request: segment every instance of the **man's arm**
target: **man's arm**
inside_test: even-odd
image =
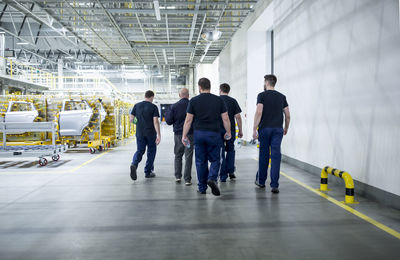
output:
[[[185,140],[187,140],[187,135],[191,127],[193,121],[194,115],[190,113],[187,113],[186,116],[183,128],[182,139],[182,143],[186,146]]]
[[[135,116],[131,114],[129,116],[131,124],[132,123],[134,122]]]
[[[260,123],[262,115],[263,109],[263,104],[259,103],[258,102],[254,118],[253,131],[253,139],[257,139],[258,137],[257,133],[257,129]]]
[[[221,115],[223,122],[224,127],[226,132],[224,136],[225,140],[229,140],[232,137],[231,130],[231,125],[228,114],[229,113],[225,112],[221,114]],[[226,138],[229,136],[230,138]]]
[[[157,134],[156,142],[157,146],[160,142],[161,140],[160,128],[159,117],[153,117],[153,121],[155,129]]]
[[[239,113],[235,115],[235,117],[239,130],[238,137],[241,138],[243,137],[242,126],[242,121],[240,113]]]
[[[283,111],[285,115],[285,120],[284,135],[286,135],[287,134],[290,122],[290,113],[288,105],[287,107],[285,107]]]
[[[170,125],[174,124],[175,122],[174,118],[175,116],[174,117],[175,112],[172,105],[171,105],[168,110],[166,114],[166,115],[165,119],[167,124]]]

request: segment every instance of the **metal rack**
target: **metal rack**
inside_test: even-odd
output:
[[[0,130],[3,134],[3,142],[0,148],[0,157],[39,157],[39,165],[43,166],[47,165],[48,161],[45,157],[47,156],[51,157],[53,161],[58,161],[60,158],[60,154],[67,150],[67,145],[57,145],[55,139],[57,128],[57,124],[54,122],[44,122],[22,123],[10,123],[0,122]],[[13,145],[7,145],[7,134],[13,134],[24,133],[27,132],[52,132],[52,145],[29,145],[28,143]]]

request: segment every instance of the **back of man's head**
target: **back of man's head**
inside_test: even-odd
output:
[[[277,77],[275,75],[271,74],[268,74],[264,76],[265,83],[269,85],[268,86],[272,87],[276,87],[275,86],[277,82]]]
[[[180,88],[179,94],[180,98],[189,98],[189,92],[187,88],[182,88],[181,90]]]
[[[199,87],[203,90],[210,90],[211,88],[211,84],[209,79],[205,78],[200,78],[202,79],[199,79],[198,83]]]
[[[155,96],[153,95],[155,95],[153,91],[149,90],[145,92],[145,97],[146,99],[150,99],[151,98]]]
[[[230,88],[229,84],[225,83],[224,83],[220,85],[220,91],[223,93],[229,94],[230,90]]]

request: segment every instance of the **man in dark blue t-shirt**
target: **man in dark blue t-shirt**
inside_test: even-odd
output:
[[[136,173],[138,165],[141,161],[142,157],[146,150],[147,145],[147,159],[146,164],[144,170],[146,178],[154,178],[155,176],[153,171],[154,167],[154,162],[156,154],[156,146],[160,143],[161,139],[159,117],[159,112],[157,106],[152,103],[154,98],[154,92],[150,90],[145,92],[145,100],[141,102],[136,104],[133,108],[130,115],[130,121],[133,123],[136,117],[136,132],[137,150],[133,157],[133,160],[130,168],[131,172],[131,176],[132,180],[137,180],[137,173]]]
[[[254,121],[253,130],[253,138],[256,139],[258,138],[260,142],[259,159],[259,168],[256,177],[255,184],[261,188],[264,188],[267,177],[267,173],[270,156],[271,156],[271,181],[270,185],[272,193],[279,193],[279,181],[281,157],[281,144],[283,136],[287,134],[290,121],[290,114],[288,104],[285,96],[274,89],[278,78],[273,75],[267,75],[264,77],[265,81],[265,91],[259,94],[257,98],[257,108]],[[283,121],[283,115],[285,115],[285,127],[282,129]],[[257,127],[258,129],[258,136],[257,133]]]
[[[188,136],[187,136],[193,121],[195,152],[195,159],[198,181],[198,191],[202,194],[206,194],[207,185],[210,186],[213,195],[220,196],[220,191],[218,187],[217,182],[220,165],[220,161],[222,142],[220,134],[220,123],[221,117],[226,131],[225,140],[231,139],[231,131],[229,119],[226,107],[222,99],[219,97],[210,93],[211,84],[208,78],[201,78],[198,83],[200,94],[190,100],[184,125],[182,143],[186,144]],[[208,161],[210,161],[210,166],[208,169]]]
[[[220,84],[220,97],[224,102],[227,108],[229,118],[231,126],[231,130],[232,138],[229,140],[224,140],[223,138],[225,131],[221,120],[221,126],[223,145],[223,149],[221,154],[222,158],[222,162],[219,175],[221,182],[226,182],[229,174],[230,179],[235,179],[236,177],[234,173],[235,171],[235,149],[234,144],[236,136],[235,118],[238,126],[238,136],[240,139],[243,135],[242,130],[242,122],[240,114],[242,112],[237,100],[227,95],[230,93],[230,86],[226,83]]]

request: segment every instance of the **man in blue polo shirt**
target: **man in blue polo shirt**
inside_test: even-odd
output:
[[[182,138],[183,126],[185,121],[187,108],[189,101],[189,92],[187,88],[182,88],[179,93],[180,100],[169,107],[166,117],[166,123],[169,125],[173,125],[174,138],[175,170],[175,174],[176,182],[179,183],[181,182],[182,174],[182,158],[185,154],[185,161],[184,178],[186,186],[190,186],[192,177],[191,176],[192,166],[193,150],[194,146],[193,139],[193,129],[189,130],[188,136],[189,145],[182,144]]]
[[[259,157],[259,168],[256,177],[255,184],[261,188],[265,188],[265,184],[267,177],[267,173],[270,156],[271,153],[271,172],[270,170],[271,180],[270,185],[272,193],[279,193],[279,181],[281,157],[281,143],[284,135],[286,135],[288,131],[290,120],[290,114],[288,104],[285,96],[279,92],[275,90],[277,79],[275,75],[265,75],[265,91],[259,94],[257,98],[257,107],[254,120],[253,131],[253,138],[256,139],[258,138],[260,142]],[[282,129],[284,116],[285,114],[285,125]],[[257,133],[257,127],[258,129],[258,136]]]
[[[182,143],[186,145],[188,138],[188,134],[193,121],[195,152],[195,159],[198,181],[198,191],[202,194],[206,194],[207,184],[211,189],[212,194],[216,196],[220,196],[220,191],[218,187],[217,182],[220,165],[222,141],[220,134],[220,122],[222,117],[224,127],[226,131],[225,136],[225,140],[231,139],[231,128],[226,106],[221,98],[210,93],[211,87],[210,79],[205,78],[201,78],[198,82],[200,95],[195,97],[190,100],[184,125]],[[208,169],[208,162],[210,162],[210,166]]]
[[[130,115],[130,121],[133,122],[135,118],[137,119],[136,128],[136,132],[137,150],[133,157],[132,163],[130,167],[130,175],[132,180],[137,180],[137,173],[136,173],[138,165],[141,161],[147,146],[147,161],[144,170],[146,178],[154,178],[155,176],[153,171],[154,167],[154,162],[156,154],[156,146],[160,143],[161,139],[159,117],[159,112],[157,106],[152,103],[154,98],[154,92],[150,90],[145,92],[145,100],[134,105]]]

